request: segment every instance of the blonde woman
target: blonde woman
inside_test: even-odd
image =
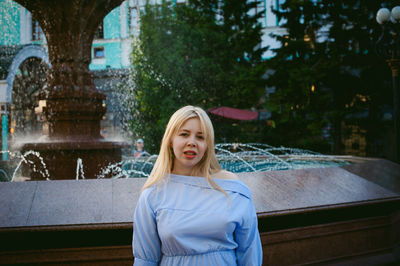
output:
[[[262,265],[262,249],[257,224],[257,218],[250,191],[233,173],[221,170],[214,151],[214,133],[211,121],[205,111],[198,107],[185,106],[174,113],[170,119],[164,134],[158,158],[151,173],[144,186],[136,207],[134,219],[133,250],[135,259],[134,266],[147,265],[186,265],[190,266],[203,265],[219,266],[228,265]]]

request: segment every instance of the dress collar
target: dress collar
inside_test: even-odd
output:
[[[239,193],[248,198],[251,198],[251,192],[249,189],[242,181],[234,179],[223,179],[213,178],[213,181],[219,186],[226,191],[230,191],[234,192]],[[189,185],[207,188],[213,188],[207,181],[205,177],[193,176],[178,175],[174,174],[170,174],[169,181],[180,183],[188,184]]]

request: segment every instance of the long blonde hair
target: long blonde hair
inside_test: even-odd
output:
[[[178,131],[186,121],[192,118],[199,118],[204,138],[206,142],[207,148],[202,158],[198,164],[196,164],[192,170],[191,175],[196,176],[203,176],[212,187],[226,194],[227,193],[215,183],[211,177],[211,175],[221,170],[221,168],[215,154],[214,145],[214,130],[210,119],[204,110],[199,107],[189,106],[185,106],[176,111],[171,117],[167,125],[161,144],[159,155],[149,176],[142,189],[144,189],[160,182],[165,178],[169,178],[173,167],[173,158],[171,148],[172,138],[176,135]]]

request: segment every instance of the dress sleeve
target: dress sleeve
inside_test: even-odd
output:
[[[260,237],[258,229],[258,225],[256,212],[253,203],[251,199],[247,199],[248,203],[244,211],[244,216],[242,220],[242,223],[238,225],[235,231],[235,239],[238,245],[236,251],[236,255],[238,262],[239,266],[243,265],[250,266],[256,265],[258,266],[262,265],[262,249]]]
[[[158,234],[155,213],[150,203],[150,195],[151,189],[147,189],[142,192],[140,196],[136,207],[134,216],[133,235],[133,243],[132,241],[133,254],[135,258],[134,263],[135,266],[151,266],[158,265],[161,257],[160,245],[160,240]]]

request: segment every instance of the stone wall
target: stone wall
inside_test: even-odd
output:
[[[284,265],[313,263],[334,264],[348,263],[376,265],[400,262],[400,196],[399,192],[400,166],[384,160],[365,160],[350,166],[240,174],[240,179],[251,188],[259,220],[259,226],[264,252],[264,265]],[[0,183],[0,264],[11,264],[26,263],[30,265],[38,264],[69,265],[131,265],[133,260],[131,249],[133,212],[145,179],[141,178],[129,179],[79,180],[40,181]]]

